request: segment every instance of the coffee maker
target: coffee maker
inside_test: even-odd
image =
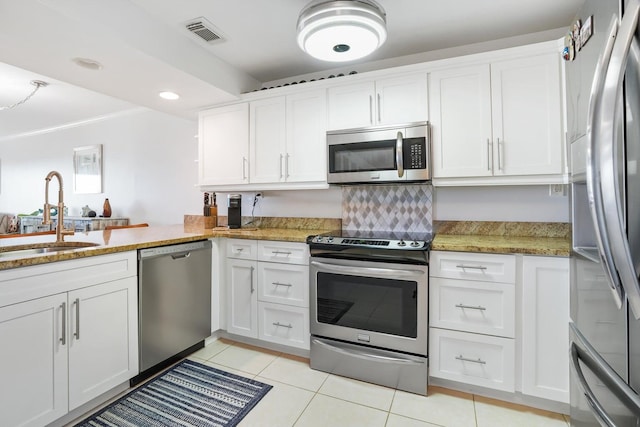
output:
[[[228,194],[228,228],[233,229],[241,228],[241,194]]]

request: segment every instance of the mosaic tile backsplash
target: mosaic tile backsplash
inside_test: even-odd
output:
[[[428,184],[390,184],[388,185],[368,185],[346,186],[342,188],[342,227],[346,230],[399,231],[432,233],[432,207],[433,193],[432,186]]]

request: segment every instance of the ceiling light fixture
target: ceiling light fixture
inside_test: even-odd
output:
[[[77,57],[72,59],[73,62],[77,65],[84,68],[92,70],[101,70],[104,66],[99,62],[95,60],[88,58],[83,58]]]
[[[300,13],[297,24],[297,41],[301,49],[314,57],[322,60],[339,62],[355,60],[369,55],[381,46],[385,41],[387,36],[386,27],[386,13],[382,7],[372,0],[315,0],[308,4]]]
[[[160,92],[159,95],[160,97],[166,100],[176,100],[180,98],[180,96],[176,93],[169,91],[162,91],[164,92]]]
[[[12,109],[28,101],[41,87],[45,87],[48,86],[48,83],[40,80],[33,80],[29,83],[35,86],[35,87],[32,92],[23,99],[13,104],[6,106],[0,106],[0,110],[5,110]]]

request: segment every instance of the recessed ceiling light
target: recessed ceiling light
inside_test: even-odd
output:
[[[164,91],[159,93],[159,96],[164,99],[169,100],[176,100],[180,98],[180,96],[176,93],[169,91]]]
[[[101,70],[104,66],[99,62],[95,60],[87,58],[83,58],[77,57],[78,58],[73,58],[73,62],[77,65],[81,67],[93,70]]]

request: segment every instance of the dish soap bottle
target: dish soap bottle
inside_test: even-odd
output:
[[[112,212],[110,203],[108,198],[106,198],[103,205],[103,217],[107,218],[111,217]]]

